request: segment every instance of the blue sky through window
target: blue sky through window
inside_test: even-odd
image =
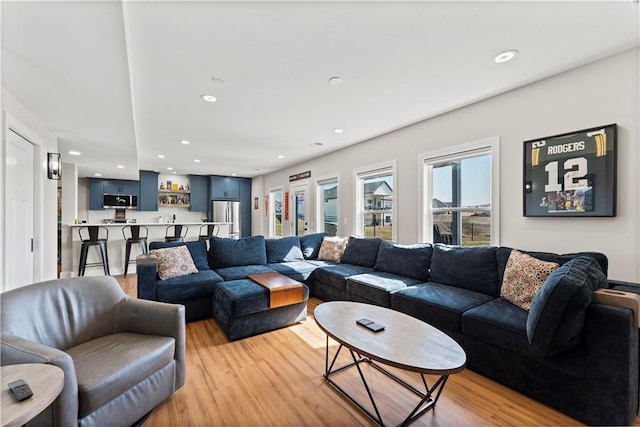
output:
[[[461,160],[462,188],[462,206],[466,207],[490,205],[490,190],[491,168],[490,156],[486,155]],[[452,181],[451,166],[440,166],[436,165],[433,169],[433,197],[443,202],[452,202]]]

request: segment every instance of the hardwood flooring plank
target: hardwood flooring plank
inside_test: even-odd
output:
[[[308,319],[296,325],[230,343],[215,321],[210,319],[187,324],[187,377],[185,385],[169,399],[157,407],[145,423],[144,427],[185,426],[372,426],[371,420],[337,392],[324,379],[326,337],[313,321],[313,309],[323,301],[313,298],[308,303]],[[511,426],[516,425],[573,426],[581,423],[549,407],[469,370],[450,376],[435,409],[422,416],[411,426]],[[416,395],[407,391],[385,376],[365,364],[363,370],[377,400],[384,421],[389,424],[399,423],[419,400]],[[362,402],[369,402],[356,370],[352,369],[333,377]],[[127,294],[136,298],[136,275],[129,275],[126,279],[121,276],[116,277]],[[416,386],[421,384],[418,374],[389,369]],[[349,363],[351,359],[345,348],[338,363]],[[330,355],[334,354],[339,345],[331,340]],[[634,424],[640,426],[640,416]],[[427,377],[431,385],[434,377]]]

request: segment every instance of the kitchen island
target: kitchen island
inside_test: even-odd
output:
[[[79,227],[96,226],[105,227],[108,231],[108,240],[107,245],[110,271],[111,275],[119,275],[124,273],[125,241],[122,232],[123,227],[134,225],[145,226],[148,230],[148,243],[156,241],[164,241],[167,226],[178,225],[189,227],[184,241],[190,241],[197,240],[200,233],[200,227],[204,225],[216,225],[220,227],[217,237],[229,237],[229,227],[232,223],[224,222],[178,222],[174,223],[158,222],[94,223],[69,224],[68,230],[71,234],[73,269],[70,275],[77,276],[80,257],[81,243],[78,232]],[[87,260],[86,276],[104,275],[99,248],[89,248]],[[142,253],[140,244],[133,244],[131,252],[131,263],[128,269],[128,274],[135,274],[135,257]]]

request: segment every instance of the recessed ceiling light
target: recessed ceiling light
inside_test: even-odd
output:
[[[225,82],[225,80],[220,78],[214,77],[211,78],[212,82],[222,84],[226,83]]]
[[[76,156],[80,156],[82,152],[76,151],[71,150],[73,151],[68,151],[68,154]]]
[[[238,175],[235,173],[230,174],[235,177],[236,176]]]
[[[201,162],[200,159],[194,159],[194,162],[199,163]]]
[[[167,170],[171,170],[170,171],[174,169],[171,167],[167,167]]]
[[[211,103],[216,102],[217,102],[218,99],[215,96],[207,94],[202,94],[201,97],[204,101],[211,102]]]
[[[161,154],[157,155],[158,158],[165,158],[165,155]]]
[[[117,167],[115,168],[125,168],[125,166],[120,164],[115,166]]]
[[[284,157],[284,155],[280,155],[282,154],[278,155],[277,156],[278,159],[283,159]]]
[[[340,128],[335,128],[334,130],[333,128],[333,132],[338,134],[343,133],[344,130]]]
[[[507,50],[500,53],[495,56],[494,61],[497,63],[503,63],[511,60],[512,59],[519,53],[518,50],[513,49],[511,50]]]
[[[186,145],[190,144],[190,141],[186,140],[180,140],[180,143],[184,145]]]
[[[176,174],[176,171],[173,171],[173,174]]]
[[[101,173],[94,173],[94,176],[99,177],[103,176],[102,175]]]
[[[329,83],[332,85],[338,85],[342,83],[342,79],[340,77],[334,76],[329,79]]]

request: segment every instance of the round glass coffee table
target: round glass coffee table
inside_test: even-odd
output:
[[[314,311],[314,317],[317,324],[327,335],[325,358],[325,379],[338,391],[346,397],[379,425],[383,426],[383,421],[368,384],[360,367],[360,363],[368,363],[406,388],[420,397],[420,401],[400,425],[407,425],[414,421],[435,406],[449,376],[462,371],[466,363],[466,354],[460,345],[445,333],[426,323],[408,315],[387,308],[361,303],[342,301],[333,301],[320,304]],[[367,409],[332,380],[331,376],[352,367],[357,368],[374,410],[375,414]],[[425,390],[420,390],[385,369],[381,364],[420,374]],[[354,362],[338,367],[334,366],[343,347],[348,350]],[[329,337],[341,344],[330,362],[329,354]],[[440,376],[430,387],[424,375]],[[376,325],[380,325],[385,328],[375,333]],[[368,327],[358,323],[359,319],[361,323],[374,322]]]

